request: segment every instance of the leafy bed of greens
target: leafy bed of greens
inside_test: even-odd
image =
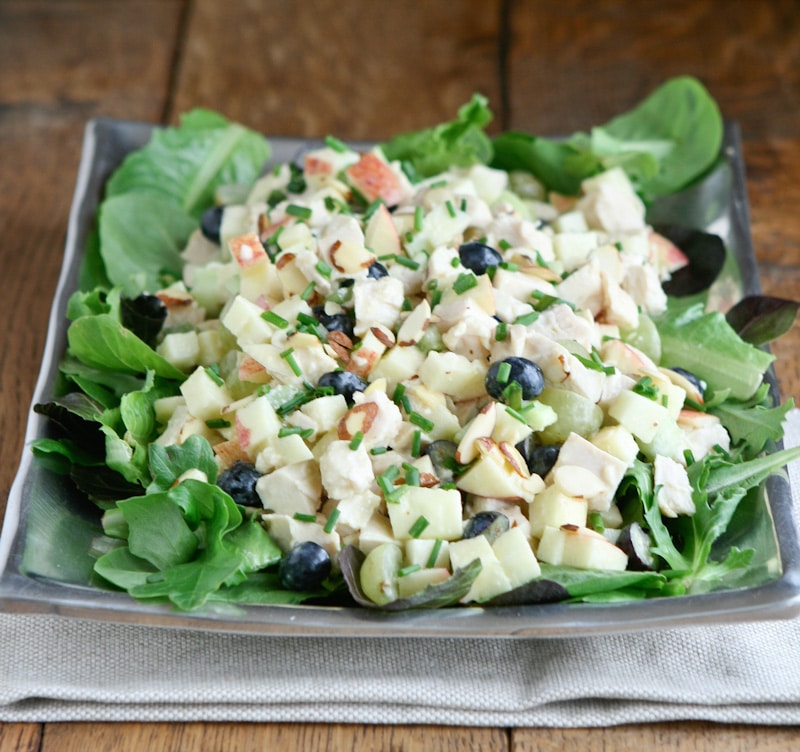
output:
[[[264,137],[209,111],[196,110],[183,117],[179,127],[156,130],[149,145],[129,155],[108,182],[81,272],[81,288],[69,300],[68,350],[61,364],[58,395],[35,407],[59,428],[60,437],[36,440],[32,451],[53,471],[69,475],[88,500],[102,511],[108,546],[94,567],[100,584],[126,590],[135,598],[167,602],[187,611],[220,601],[267,604],[318,601],[370,605],[358,588],[359,553],[345,549],[340,560],[344,577],[333,578],[317,593],[282,591],[276,569],[282,553],[255,518],[214,484],[218,472],[210,444],[199,436],[167,448],[150,443],[158,431],[153,406],[157,398],[178,394],[184,374],[155,352],[147,323],[129,304],[133,296],[162,287],[181,275],[181,249],[220,189],[253,182],[270,156]],[[730,454],[713,454],[689,466],[697,514],[677,520],[664,520],[655,504],[652,474],[643,462],[630,469],[620,492],[626,515],[649,529],[660,565],[657,572],[590,572],[543,565],[543,578],[494,600],[495,605],[561,600],[611,602],[702,591],[737,584],[753,559],[754,551],[718,546],[743,499],[751,497],[765,478],[800,456],[800,449],[763,453],[781,438],[783,420],[793,402],[773,406],[763,376],[773,357],[760,347],[792,326],[798,307],[793,303],[755,297],[725,315],[704,312],[702,304],[674,306],[657,321],[663,349],[662,363],[692,369],[710,385],[705,409],[721,418],[733,439]],[[575,195],[582,179],[613,166],[623,167],[646,202],[679,191],[705,175],[718,160],[723,126],[717,105],[698,81],[684,77],[670,80],[632,110],[595,129],[558,141],[513,131],[491,138],[485,130],[492,116],[485,99],[477,94],[450,122],[395,138],[382,145],[388,158],[401,160],[410,177],[436,174],[450,165],[482,164],[531,172],[551,191]],[[477,561],[448,580],[390,608],[452,606],[468,589],[481,568]],[[174,482],[190,468],[203,471],[209,480]]]

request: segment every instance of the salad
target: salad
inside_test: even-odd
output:
[[[34,408],[55,423],[60,434],[35,441],[33,451],[49,468],[69,475],[101,517],[103,534],[94,545],[96,584],[190,611],[219,602],[272,604],[310,602],[388,609],[566,601],[609,602],[697,593],[738,584],[757,553],[725,542],[730,523],[765,478],[800,456],[800,449],[773,451],[792,401],[773,405],[765,375],[774,358],[760,346],[792,325],[798,306],[787,301],[751,301],[726,314],[706,310],[702,296],[674,297],[664,292],[673,276],[693,266],[682,242],[648,223],[648,205],[701,179],[718,159],[723,128],[717,105],[698,81],[685,77],[668,81],[636,108],[589,132],[556,142],[521,132],[487,135],[492,112],[478,94],[450,121],[358,151],[332,136],[307,147],[289,163],[269,164],[269,141],[215,113],[196,109],[126,158],[109,180],[68,313],[70,324],[58,395]]]

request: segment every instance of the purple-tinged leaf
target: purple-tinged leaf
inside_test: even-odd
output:
[[[764,296],[749,296],[744,298],[732,307],[726,314],[726,320],[742,339],[755,346],[760,346],[773,341],[789,331],[795,322],[800,307],[800,303],[784,299]]]

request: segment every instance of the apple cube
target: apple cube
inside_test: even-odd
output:
[[[608,415],[616,420],[627,429],[638,439],[645,442],[652,442],[660,427],[670,422],[676,422],[671,417],[667,408],[655,401],[632,391],[623,391],[611,402],[608,408]]]
[[[404,548],[404,553],[405,563],[407,566],[418,565],[426,568],[436,544],[436,539],[411,538],[405,541]],[[449,548],[449,541],[441,540],[440,547],[433,565],[435,567],[450,567]]]
[[[586,499],[573,497],[566,495],[555,486],[549,486],[536,495],[529,506],[529,518],[531,525],[531,535],[540,539],[546,527],[560,528],[563,524],[586,526],[588,511],[588,503]]]
[[[450,571],[446,568],[424,568],[410,573],[403,576],[398,576],[396,584],[399,598],[406,598],[412,596],[428,587],[445,581],[451,576]]]
[[[281,427],[281,422],[275,410],[265,396],[260,396],[236,411],[236,430],[239,443],[242,449],[254,460],[260,451],[265,448],[268,442],[277,435]]]
[[[197,365],[201,353],[196,330],[184,332],[175,332],[167,334],[156,349],[159,354],[173,365],[183,371],[187,371]]]
[[[431,349],[427,354],[418,370],[419,376],[424,385],[431,391],[451,395],[458,401],[474,399],[485,394],[485,387],[486,365],[478,360],[471,360],[464,356],[450,351],[440,352]]]
[[[474,538],[464,539],[451,543],[449,550],[451,563],[453,570],[464,568],[477,558],[481,561],[482,567],[470,590],[462,600],[463,602],[480,601],[486,600],[512,589],[511,583],[487,538],[481,535]]]
[[[494,552],[513,589],[530,581],[541,575],[541,568],[528,539],[520,528],[515,527],[500,535],[492,546]]]
[[[429,523],[418,537],[425,539],[457,540],[462,534],[462,509],[460,493],[454,489],[430,488],[407,486],[397,502],[386,503],[395,539],[404,540],[411,538],[410,530],[420,517],[424,517]]]
[[[199,367],[180,385],[180,390],[185,400],[187,408],[192,415],[201,420],[205,421],[219,418],[223,409],[232,401],[231,395],[224,383],[221,384],[211,376],[206,368]]]
[[[587,528],[574,525],[566,525],[559,528],[547,527],[542,534],[537,551],[538,560],[555,565],[569,566],[584,569],[624,571],[627,567],[628,557],[626,553],[599,534]]]

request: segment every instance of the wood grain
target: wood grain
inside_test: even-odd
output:
[[[41,724],[7,723],[0,723],[0,752],[38,752],[40,749],[43,727]]]
[[[0,277],[0,316],[4,322],[6,347],[0,348],[0,391],[7,409],[0,411],[0,429],[5,438],[0,445],[0,504],[4,510],[8,490],[19,460],[29,404],[44,344],[50,305],[61,264],[67,219],[77,173],[84,124],[90,117],[101,115],[159,121],[167,99],[171,67],[182,7],[177,0],[112,3],[105,7],[99,23],[97,2],[51,2],[10,0],[0,3],[0,187],[0,237],[5,238],[2,247],[3,273]]]
[[[173,724],[159,723],[111,723],[99,724],[77,723],[54,723],[46,725],[41,752],[84,752],[88,750],[112,750],[116,752],[171,752],[175,750],[193,750],[235,752],[250,752],[255,749],[312,750],[331,752],[371,752],[375,750],[391,750],[395,752],[503,752],[509,749],[508,733],[502,729],[492,729],[448,727],[304,724],[200,723]]]
[[[698,0],[600,0],[591,3],[580,0],[519,0],[511,4],[508,79],[510,126],[542,133],[570,132],[603,122],[630,107],[669,76],[692,74],[703,80],[727,116],[741,121],[745,138],[797,136],[797,97],[800,86],[800,18],[795,0],[770,0],[766,2]]]
[[[499,58],[500,3],[496,0],[472,0],[462,2],[399,0],[389,3],[343,3],[338,0],[315,0],[298,5],[277,0],[239,0],[222,3],[212,0],[196,0],[191,11],[171,116],[195,106],[221,107],[225,114],[269,134],[320,137],[329,133],[349,139],[380,139],[408,129],[431,125],[449,117],[477,90],[497,101],[500,95]]]
[[[608,728],[574,729],[520,729],[512,732],[511,752],[602,752],[638,752],[642,750],[658,750],[662,752],[697,752],[701,750],[724,750],[728,752],[786,752],[797,749],[800,742],[800,729],[793,727],[755,727],[740,725],[722,725],[707,723],[631,725]]]

